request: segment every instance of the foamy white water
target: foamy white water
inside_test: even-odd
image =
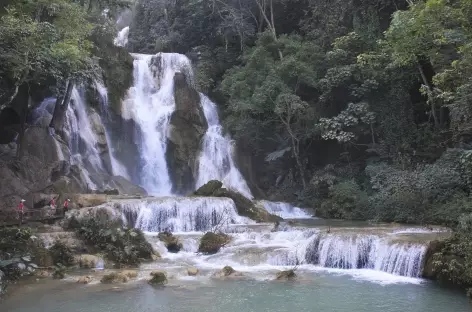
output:
[[[167,138],[170,118],[175,109],[175,103],[173,91],[174,83],[173,79],[176,72],[191,73],[191,67],[189,59],[183,55],[174,53],[160,53],[156,55],[133,54],[134,59],[134,85],[128,92],[127,98],[124,102],[122,109],[122,116],[126,119],[132,119],[140,126],[142,134],[142,142],[139,142],[142,162],[141,179],[141,185],[152,195],[170,195],[172,188],[166,160]]]
[[[289,203],[279,202],[274,202],[268,201],[262,200],[264,201],[260,201],[266,210],[270,213],[278,216],[285,219],[300,219],[309,218],[312,216],[301,208],[295,207]]]
[[[74,87],[72,91],[71,99],[66,114],[65,128],[69,138],[69,147],[71,155],[71,164],[77,165],[82,170],[81,174],[88,185],[90,189],[96,189],[97,185],[91,179],[89,171],[92,170],[96,172],[105,170],[99,153],[97,149],[97,137],[93,131],[89,121],[84,98],[82,94]]]
[[[253,197],[249,188],[244,178],[236,166],[233,159],[234,150],[233,145],[233,141],[227,136],[223,136],[223,129],[219,121],[217,109],[215,103],[211,102],[207,96],[200,94],[201,102],[208,125],[208,129],[204,137],[203,142],[202,150],[200,154],[199,161],[198,178],[196,184],[196,188],[200,187],[211,180],[217,180],[222,181],[225,187],[239,192],[248,198],[252,199]]]
[[[216,231],[220,231],[227,230],[228,226],[232,224],[248,224],[253,222],[247,218],[238,216],[234,203],[231,199],[223,198],[201,197],[195,198],[169,197],[156,200],[139,200],[123,201],[115,204],[118,209],[122,211],[128,224],[147,232],[154,232],[169,231],[173,232]]]
[[[117,46],[124,47],[126,46],[128,42],[129,30],[129,26],[126,26],[128,27],[124,27],[121,31],[119,31],[117,36],[114,40],[114,44]]]

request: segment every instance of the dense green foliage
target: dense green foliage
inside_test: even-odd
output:
[[[94,90],[96,81],[103,81],[110,91],[110,102],[115,109],[119,110],[121,100],[132,81],[132,59],[125,50],[114,45],[113,39],[116,35],[115,19],[120,10],[131,5],[131,1],[125,0],[26,0],[22,1],[8,1],[0,5],[0,111],[6,107],[10,107],[18,114],[22,130],[15,130],[20,133],[19,151],[21,147],[22,133],[25,129],[24,124],[31,109],[46,97],[52,96],[57,98],[51,126],[62,132],[64,115],[74,86],[83,86]],[[0,124],[0,130],[9,125],[7,120],[5,124]],[[10,121],[16,125],[18,121]]]
[[[9,281],[17,279],[24,275],[32,273],[37,266],[32,261],[31,257],[35,249],[38,247],[30,229],[28,228],[13,228],[0,228],[0,296],[6,290],[7,284]]]
[[[106,221],[95,218],[80,219],[80,225],[76,230],[77,234],[88,244],[94,247],[97,251],[105,253],[105,255],[109,260],[113,261],[119,265],[137,265],[143,260],[150,260],[154,253],[151,245],[146,240],[142,231],[130,228],[122,227],[120,223],[110,221]]]

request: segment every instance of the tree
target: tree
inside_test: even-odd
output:
[[[240,120],[249,118],[262,121],[259,127],[262,133],[266,133],[281,144],[278,149],[285,148],[287,143],[290,147],[300,176],[300,180],[305,186],[305,175],[300,152],[300,144],[312,134],[313,127],[307,126],[313,111],[310,105],[301,96],[300,90],[315,87],[319,69],[323,60],[316,45],[311,42],[304,42],[299,36],[282,36],[275,41],[272,33],[268,31],[260,35],[255,47],[245,53],[243,66],[230,70],[225,77],[222,83],[222,90],[229,98],[229,108],[232,114],[237,115]],[[284,57],[280,58],[279,51],[283,53]]]

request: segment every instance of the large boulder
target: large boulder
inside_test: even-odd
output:
[[[117,190],[119,194],[125,194],[132,195],[147,196],[148,194],[146,190],[145,189],[138,185],[134,184],[125,178],[120,176],[111,176],[106,182],[110,187],[115,189]]]
[[[245,277],[245,275],[243,273],[235,271],[232,267],[228,266],[225,266],[224,268],[217,272],[212,275],[213,278],[224,279],[244,279]]]
[[[128,282],[129,278],[126,274],[124,274],[121,272],[114,272],[104,275],[100,281],[105,284],[109,284],[124,283]]]
[[[215,180],[211,180],[205,184],[195,191],[193,195],[198,196],[214,196],[214,193],[218,190],[222,188],[223,184],[221,181]]]
[[[195,184],[197,172],[197,161],[201,145],[201,141],[208,127],[206,119],[202,108],[200,104],[200,97],[198,93],[188,82],[186,76],[182,73],[176,73],[174,77],[174,86],[175,110],[172,114],[170,121],[169,142],[168,142],[166,155],[170,173],[173,184],[173,192],[179,194],[184,194],[189,192]]]
[[[168,251],[172,253],[176,253],[180,251],[183,247],[182,243],[179,240],[179,239],[169,232],[162,232],[158,234],[159,241],[160,239],[165,245]]]
[[[443,283],[459,286],[470,286],[471,282],[468,278],[465,256],[463,250],[460,246],[461,242],[456,238],[452,237],[452,238],[444,240],[430,242],[425,257],[425,261],[422,276],[425,278],[436,280]]]
[[[281,281],[290,281],[295,279],[296,278],[296,274],[294,270],[292,269],[288,270],[282,271],[277,272],[276,276],[276,280]]]
[[[149,284],[157,286],[161,286],[166,284],[167,282],[167,277],[164,271],[153,271],[149,274],[151,275],[151,279],[148,282]]]
[[[220,249],[231,241],[231,237],[223,233],[218,233],[208,232],[201,238],[198,250],[198,252],[206,254],[213,254],[217,253]]]
[[[235,204],[237,210],[239,215],[247,217],[258,222],[274,222],[283,220],[281,217],[268,213],[266,209],[260,203],[256,203],[237,192],[229,189],[223,188],[221,181],[212,180],[207,183],[194,192],[193,195],[198,196],[202,196],[225,197],[232,199]]]

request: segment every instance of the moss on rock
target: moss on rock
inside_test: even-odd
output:
[[[152,278],[148,281],[149,284],[154,285],[165,285],[167,282],[167,278],[165,272],[161,271],[152,271],[150,274]]]
[[[296,274],[294,270],[292,269],[288,270],[282,271],[277,272],[276,276],[276,280],[281,281],[288,281],[293,280],[296,278]]]
[[[221,182],[217,180],[211,180],[205,184],[198,189],[193,193],[193,195],[198,196],[214,196],[213,194],[219,189],[223,186],[222,182]]]
[[[195,196],[201,196],[224,197],[232,199],[235,204],[237,211],[240,216],[244,216],[256,221],[257,222],[274,222],[283,220],[281,217],[268,213],[266,209],[261,205],[255,203],[241,194],[235,191],[224,188],[222,188],[222,182],[215,180],[211,180],[192,194]]]
[[[128,282],[129,278],[127,275],[123,274],[123,272],[114,272],[104,275],[100,281],[105,284],[124,283]]]
[[[214,254],[218,252],[221,248],[222,247],[231,241],[231,237],[223,233],[218,233],[208,232],[201,238],[198,251],[199,252],[206,254]]]
[[[179,239],[169,232],[162,232],[158,234],[159,241],[160,239],[165,245],[169,252],[174,253],[176,253],[180,251],[183,247],[182,243],[179,240]]]

